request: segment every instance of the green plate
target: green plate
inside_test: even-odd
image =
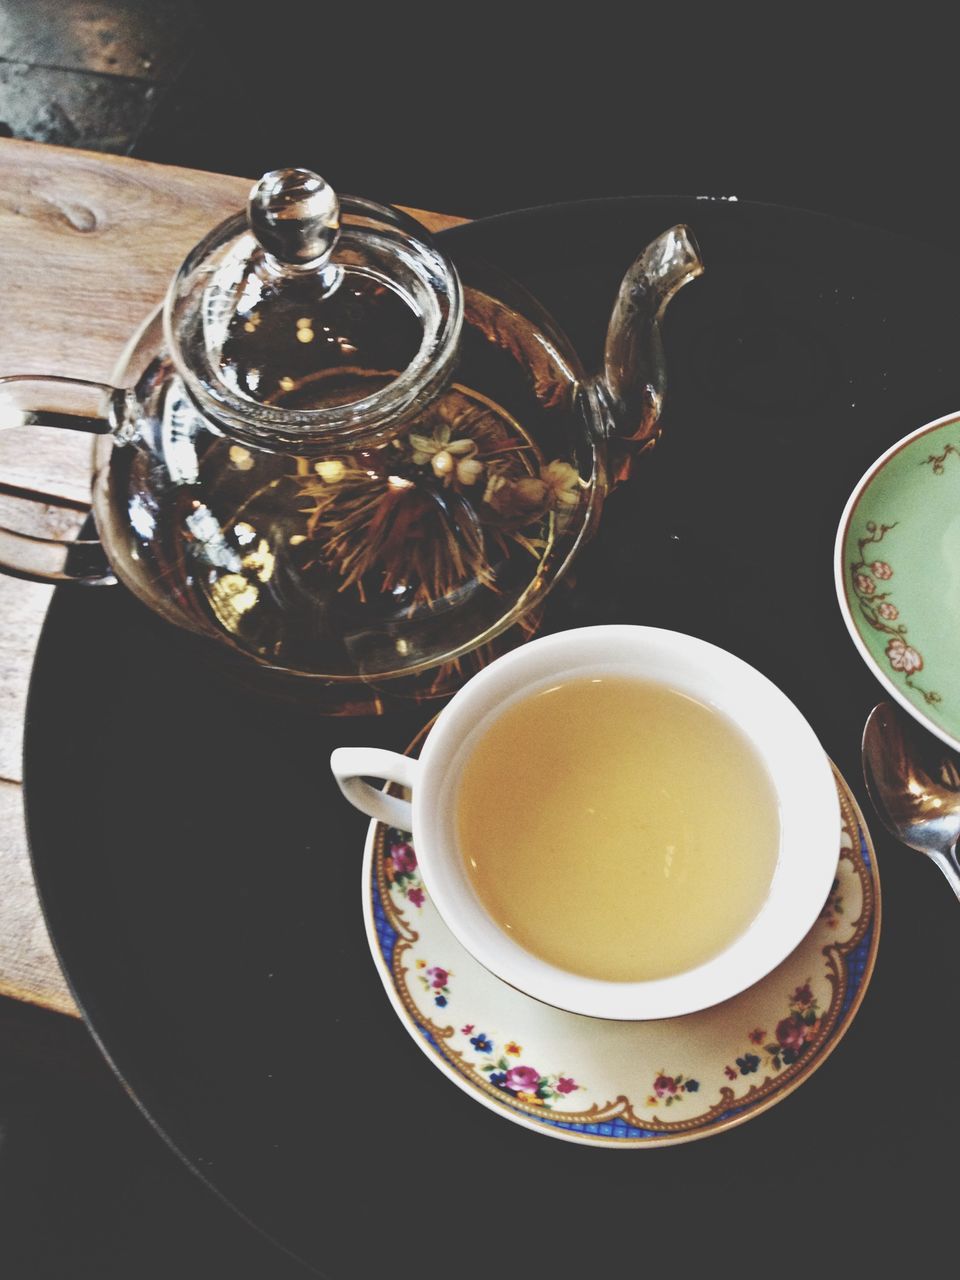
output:
[[[890,693],[908,712],[949,745],[960,752],[960,414],[952,414],[918,429],[894,445],[873,464],[852,493],[841,520],[836,545],[835,569],[838,598],[848,628],[863,657]]]

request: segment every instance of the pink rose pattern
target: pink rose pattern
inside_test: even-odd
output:
[[[453,976],[452,972],[440,966],[433,966],[427,967],[425,961],[419,959],[416,963],[418,971],[418,977],[421,984],[432,996],[434,1004],[441,1009],[447,1006],[451,994],[449,984],[450,980]]]
[[[779,1073],[784,1067],[791,1065],[807,1052],[815,1040],[820,1028],[822,1015],[819,1005],[812,991],[810,978],[793,991],[789,1000],[789,1014],[777,1023],[774,1033],[758,1052],[748,1051],[724,1067],[724,1074],[729,1081],[759,1073],[762,1067],[765,1072]],[[749,1033],[750,1042],[754,1044],[767,1039],[766,1032],[758,1029]],[[832,895],[836,892],[836,883]]]
[[[387,851],[383,861],[384,873],[390,888],[396,890],[411,904],[418,909],[422,908],[425,898],[415,850],[407,834],[391,828],[388,833]]]
[[[399,873],[411,873],[417,868],[417,859],[412,845],[404,841],[399,841],[391,845],[390,855],[395,871]]]
[[[520,1049],[514,1041],[507,1041],[508,1048],[501,1052],[491,1038],[484,1031],[469,1036],[469,1046],[475,1059],[474,1066],[495,1089],[525,1104],[551,1109],[558,1103],[582,1087],[573,1077],[560,1074],[543,1075],[536,1067],[527,1064],[512,1064],[507,1055],[509,1049]],[[468,1024],[461,1029],[464,1035],[475,1030],[474,1024]]]
[[[521,1091],[534,1094],[539,1085],[541,1077],[539,1071],[529,1066],[517,1066],[507,1070],[504,1082],[504,1086],[507,1090],[515,1093]]]
[[[662,1069],[655,1077],[653,1083],[653,1092],[647,1099],[647,1105],[653,1107],[663,1104],[668,1107],[681,1100],[685,1094],[692,1094],[698,1092],[700,1088],[699,1080],[679,1073],[673,1076],[667,1075]]]
[[[890,637],[885,650],[887,659],[893,671],[903,676],[907,685],[922,695],[927,704],[941,702],[941,697],[937,692],[920,688],[912,677],[924,667],[922,653],[907,642],[907,627],[901,623],[894,625],[899,618],[899,609],[889,598],[889,590],[878,590],[878,583],[886,583],[894,577],[894,570],[888,561],[877,559],[867,562],[867,548],[880,542],[896,525],[878,525],[873,520],[866,523],[866,536],[858,540],[859,559],[850,565],[852,584],[863,616],[873,629],[885,633]]]

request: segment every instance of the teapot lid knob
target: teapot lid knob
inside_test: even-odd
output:
[[[280,262],[292,266],[319,266],[330,255],[339,236],[340,224],[340,207],[336,193],[322,177],[306,169],[291,168],[272,171],[264,175],[253,187],[248,200],[247,213],[249,225],[261,247]]]

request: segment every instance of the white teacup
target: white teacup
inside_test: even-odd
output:
[[[725,1001],[763,978],[797,946],[815,921],[830,890],[837,868],[840,809],[830,764],[810,726],[789,699],[761,673],[727,651],[685,634],[641,626],[596,626],[544,636],[506,654],[469,680],[439,714],[416,759],[374,748],[340,748],[333,752],[330,765],[343,793],[361,812],[412,835],[425,887],[452,933],[480,963],[513,987],[551,1005],[587,1016],[624,1020],[662,1018],[691,1012]],[[779,806],[780,846],[768,896],[752,922],[720,954],[692,969],[649,981],[604,981],[563,970],[526,950],[490,917],[474,890],[458,849],[455,796],[463,765],[495,718],[510,704],[565,680],[583,676],[624,677],[662,683],[722,712],[748,738],[766,768]],[[371,786],[364,777],[380,778],[412,790],[412,804]]]

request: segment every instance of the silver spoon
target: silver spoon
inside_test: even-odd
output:
[[[960,900],[960,868],[956,850],[960,834],[960,773],[956,756],[930,734],[911,726],[909,733],[902,718],[889,703],[880,703],[872,710],[865,723],[862,745],[862,761],[866,786],[877,812],[891,833],[906,845],[930,857],[943,873]]]

